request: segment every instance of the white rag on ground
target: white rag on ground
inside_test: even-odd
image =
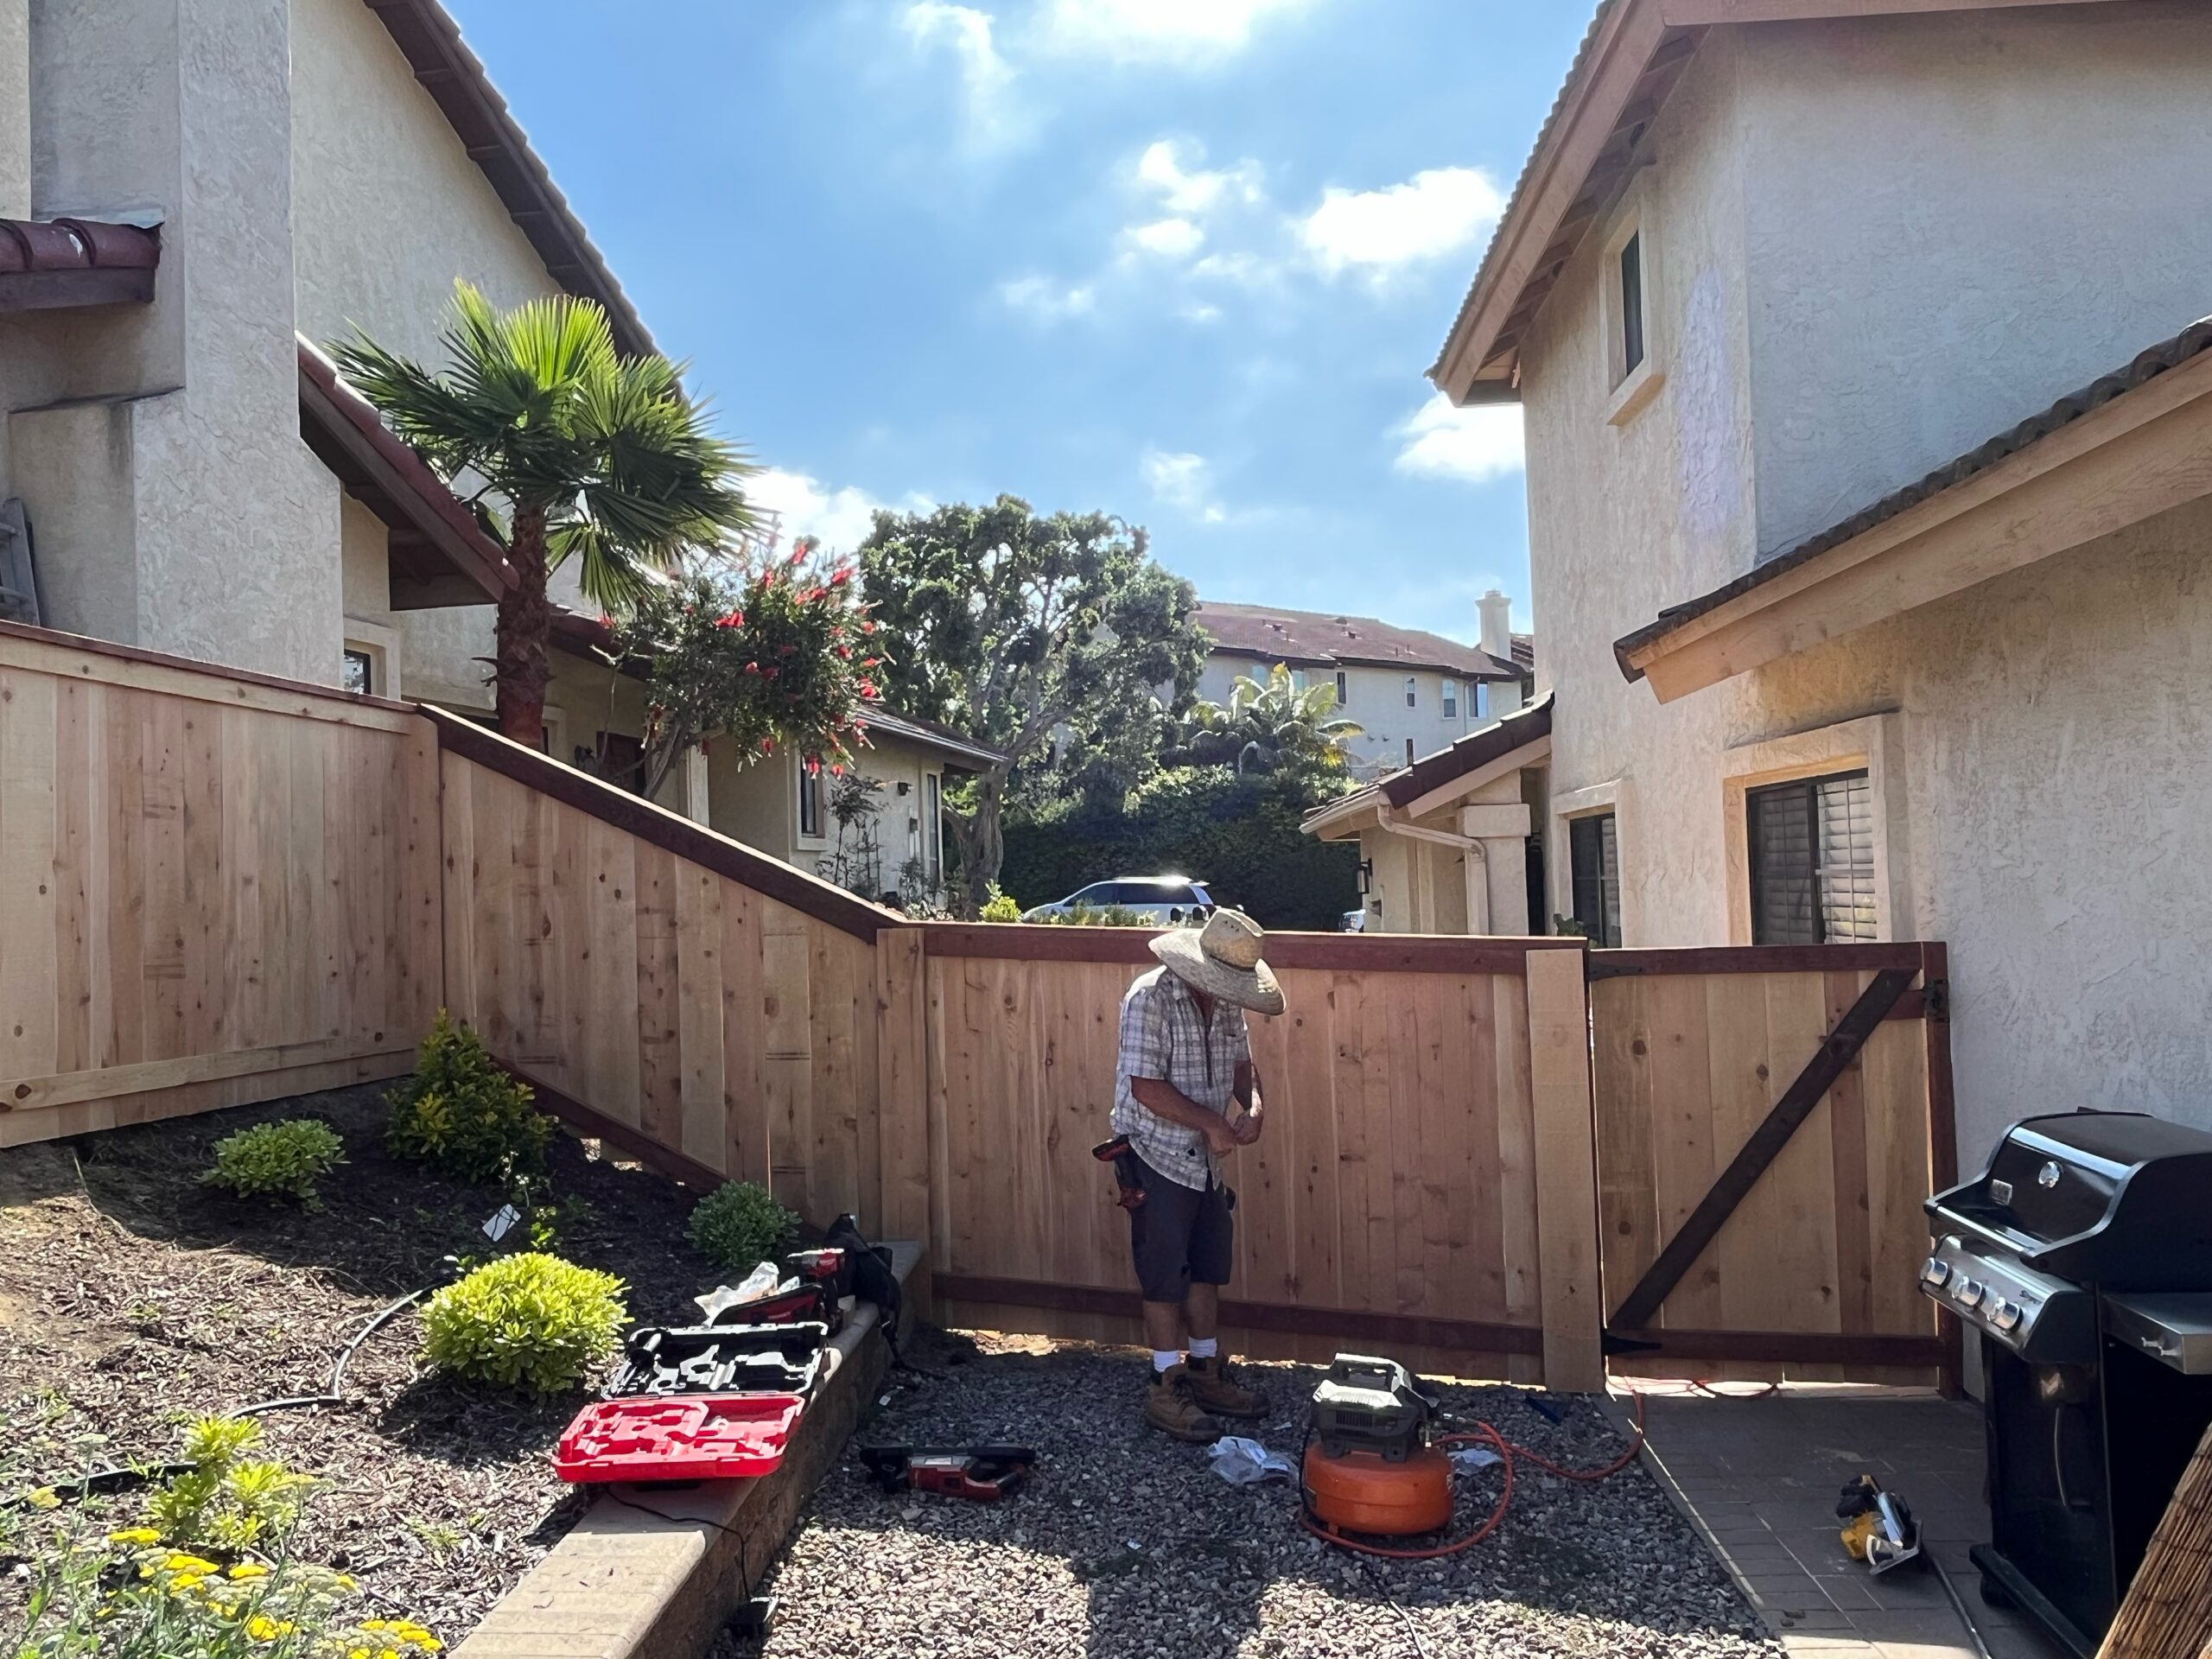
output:
[[[1248,1485],[1275,1478],[1295,1479],[1296,1467],[1287,1457],[1270,1451],[1256,1440],[1239,1436],[1224,1436],[1212,1444],[1208,1452],[1213,1470],[1231,1484]]]

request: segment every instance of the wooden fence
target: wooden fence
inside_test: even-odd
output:
[[[1237,1268],[1224,1317],[1246,1353],[1321,1357],[1348,1342],[1388,1349],[1421,1364],[1532,1379],[1601,1376],[1581,952],[1561,943],[1274,935],[1268,947],[1289,1005],[1283,1016],[1249,1022],[1270,1126],[1261,1141],[1232,1155],[1226,1178],[1237,1195]],[[1119,1001],[1134,975],[1155,963],[1141,936],[1112,931],[938,926],[925,928],[932,1260],[938,1293],[957,1319],[1098,1338],[1136,1339],[1126,1217],[1111,1205],[1112,1177],[1087,1154],[1105,1135],[1114,1087]]]
[[[1917,1268],[1928,1246],[1922,1201],[1955,1179],[1943,945],[1909,944],[1810,948],[1604,951],[1591,957],[1599,1205],[1610,1319],[1617,1345],[1640,1341],[1649,1346],[1616,1356],[1616,1368],[1674,1376],[1917,1382],[1955,1376],[1956,1349],[1940,1341],[1934,1306],[1917,1292]],[[1749,1179],[1727,1180],[1732,1163],[1766,1125],[1778,1151]],[[1711,1240],[1683,1239],[1673,1273],[1654,1266],[1704,1206]],[[1773,1119],[1800,1082],[1797,1121],[1785,1127]],[[1827,1086],[1806,1071],[1820,1059],[1844,1062]]]
[[[353,697],[0,625],[0,1147],[322,1088],[404,1071],[440,995],[438,760],[435,733],[410,706]]]
[[[817,1223],[852,1209],[873,1231],[929,1240],[937,1291],[952,1317],[1047,1332],[1128,1340],[1137,1333],[1124,1219],[1089,1147],[1108,1134],[1120,997],[1152,957],[1132,931],[917,925],[446,713],[361,698],[0,626],[0,1146],[399,1074],[442,1002],[570,1121],[693,1182],[754,1179]],[[1602,1381],[1608,1311],[1621,1365],[1707,1374],[1927,1377],[1948,1353],[1914,1285],[1923,1195],[1952,1173],[1942,946],[1835,947],[1816,951],[1586,952],[1579,941],[1274,935],[1288,1011],[1251,1024],[1270,1128],[1232,1160],[1240,1252],[1225,1320],[1245,1352],[1319,1358],[1342,1346],[1388,1350],[1426,1368],[1590,1388]]]

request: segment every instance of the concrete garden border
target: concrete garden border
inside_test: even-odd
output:
[[[616,1485],[605,1488],[581,1520],[454,1649],[454,1659],[683,1659],[703,1654],[774,1559],[804,1503],[841,1454],[889,1370],[890,1351],[874,1306],[861,1303],[830,1345],[828,1373],[804,1414],[779,1469],[767,1478],[671,1486]],[[890,1246],[901,1286],[920,1284],[921,1245],[905,1242]]]

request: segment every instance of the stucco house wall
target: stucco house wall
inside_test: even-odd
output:
[[[2212,652],[2212,509],[2197,505],[1666,705],[1621,677],[1610,642],[1979,442],[2205,311],[2212,226],[2172,208],[2212,159],[2201,99],[2212,52],[2200,10],[2150,3],[1713,31],[1663,112],[1625,208],[1645,214],[1653,358],[1666,383],[1632,421],[1609,426],[1599,237],[1578,258],[1539,317],[1523,363],[1540,682],[1558,690],[1548,872],[1556,911],[1571,908],[1561,828],[1579,810],[1618,811],[1625,944],[1676,946],[1748,940],[1739,817],[1747,779],[1866,764],[1879,796],[1885,934],[1951,943],[1961,1154],[1971,1161],[2011,1120],[2031,1110],[2133,1105],[2212,1125],[2212,1050],[2201,1013],[2212,963],[2196,879],[2212,849],[2212,737],[2199,696]]]

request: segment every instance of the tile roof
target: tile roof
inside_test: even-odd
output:
[[[1394,626],[1376,619],[1201,601],[1194,613],[1218,652],[1298,664],[1337,664],[1433,669],[1476,679],[1515,679],[1523,676],[1521,667],[1437,634]]]
[[[516,223],[543,261],[549,275],[568,292],[600,302],[613,321],[619,346],[639,356],[657,350],[648,330],[487,75],[485,67],[463,41],[458,26],[437,0],[363,0],[383,24]]]
[[[45,220],[0,219],[0,312],[151,301],[160,253],[159,229],[74,218]]]
[[[2121,367],[2080,388],[1970,451],[1718,588],[1661,612],[1657,619],[1615,641],[1614,651],[1625,677],[1633,682],[1643,675],[1629,663],[1630,655],[1720,606],[1821,556],[2026,448],[2090,412],[2212,349],[2212,317],[2207,317],[2141,353]]]
[[[496,599],[516,582],[505,550],[416,451],[384,425],[376,406],[340,375],[334,364],[304,337],[297,337],[302,437],[353,494],[388,525],[393,577],[431,581],[443,569],[456,571],[487,597]]]
[[[1554,698],[1548,692],[1543,697],[1454,741],[1452,745],[1308,813],[1304,823],[1309,828],[1366,805],[1385,804],[1401,810],[1449,783],[1476,772],[1535,741],[1551,735]]]

